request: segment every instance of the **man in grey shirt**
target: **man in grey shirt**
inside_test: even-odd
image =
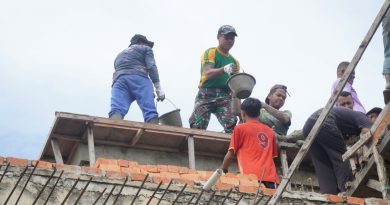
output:
[[[114,63],[115,71],[113,75],[113,80],[111,102],[111,110],[109,113],[109,118],[123,119],[127,113],[132,102],[136,100],[139,106],[142,111],[145,123],[146,122],[158,123],[158,114],[154,103],[153,84],[154,86],[158,101],[163,101],[165,98],[165,94],[160,85],[159,74],[155,62],[153,51],[154,42],[148,40],[144,35],[137,34],[132,37],[130,46],[118,54]]]

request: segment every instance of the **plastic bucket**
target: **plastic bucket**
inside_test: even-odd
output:
[[[181,127],[182,127],[182,122],[180,114],[180,109],[177,108],[170,100],[166,98],[175,108],[175,110],[169,112],[164,114],[159,117],[159,124],[166,125]]]
[[[230,77],[227,82],[228,86],[236,97],[240,99],[244,99],[249,97],[251,94],[256,82],[255,78],[251,75],[246,73],[239,73]]]

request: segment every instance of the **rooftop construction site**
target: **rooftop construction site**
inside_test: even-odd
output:
[[[290,94],[285,84],[273,85],[264,101],[252,96],[255,86],[260,83],[258,76],[245,72],[240,62],[230,52],[240,31],[229,25],[221,25],[216,32],[217,46],[206,49],[200,59],[200,78],[190,119],[183,119],[179,108],[166,95],[163,89],[169,82],[160,76],[153,50],[155,43],[143,34],[134,34],[129,45],[116,56],[111,88],[110,109],[107,117],[67,111],[56,111],[45,141],[38,158],[28,159],[12,156],[0,156],[0,204],[41,205],[52,204],[115,205],[129,204],[156,205],[260,205],[331,204],[376,205],[390,204],[390,80],[390,0],[385,0],[350,62],[342,61],[337,68],[337,79],[333,84],[329,100],[311,114],[300,129],[291,130],[292,112],[282,108]],[[386,83],[383,93],[384,105],[367,111],[354,88],[355,70],[381,24],[383,28],[384,62],[382,74]],[[144,122],[124,119],[133,114],[129,107],[137,104]],[[172,112],[161,113],[157,111],[158,102],[166,101],[175,108]],[[211,116],[215,116],[223,132],[212,131],[208,128]],[[13,149],[28,149],[21,146]],[[187,121],[190,127],[184,127]]]

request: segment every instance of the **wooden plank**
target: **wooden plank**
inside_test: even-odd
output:
[[[169,152],[177,153],[178,152],[183,152],[177,148],[171,148],[167,147],[155,146],[140,144],[135,145],[137,146],[132,147],[129,143],[112,141],[100,140],[94,140],[96,145],[116,146],[121,147],[129,148],[142,149],[158,151]],[[70,141],[82,143],[81,139],[76,136],[62,135],[58,135],[58,134],[53,137],[54,139]],[[199,151],[195,153],[199,156],[215,157],[220,158],[224,156],[225,154],[226,153],[222,154],[207,152],[199,152]]]
[[[369,179],[366,184],[366,186],[375,190],[379,192],[382,192],[381,188],[380,190],[381,185],[379,181],[371,179]]]
[[[193,169],[197,169],[195,167],[195,154],[194,141],[194,137],[192,136],[188,136],[188,150],[189,164],[189,168]]]
[[[367,162],[367,163],[360,171],[356,173],[355,178],[350,184],[351,185],[350,188],[346,191],[349,196],[353,195],[353,194],[364,180],[367,176],[369,172],[374,165],[375,161],[373,156],[371,156]],[[385,136],[378,146],[378,152],[381,153],[385,150],[386,150],[387,146],[390,145],[390,132],[387,132]]]
[[[376,165],[379,181],[381,185],[380,187],[383,199],[387,199],[387,190],[386,188],[388,180],[386,170],[383,159],[379,153],[377,147],[374,147],[373,150],[373,155]]]
[[[51,139],[51,144],[55,158],[56,163],[59,164],[64,164],[63,161],[62,155],[59,147],[58,142],[56,139]]]
[[[90,125],[87,127],[88,139],[88,149],[89,157],[90,167],[93,167],[96,161],[95,148],[94,142],[93,129],[92,125]]]
[[[131,146],[135,146],[144,133],[146,131],[143,129],[138,129],[137,133],[136,134],[132,139],[131,144]]]
[[[285,149],[282,149],[280,153],[280,158],[281,162],[282,170],[283,177],[286,177],[287,176],[288,168],[287,154]],[[286,191],[291,191],[291,184],[289,183],[286,188],[288,190]]]
[[[274,195],[268,203],[268,205],[275,205],[281,196],[289,181],[289,180],[301,162],[308,151],[316,136],[322,124],[326,118],[341,92],[345,86],[348,79],[354,70],[361,58],[369,43],[374,35],[382,20],[390,6],[390,0],[386,0],[377,16],[359,47],[353,58],[336,88],[333,94],[322,111],[318,119],[309,134],[297,155],[293,161],[287,174],[287,177],[282,180]]]
[[[353,145],[348,151],[344,153],[342,157],[344,161],[349,158],[361,147],[365,144],[371,139],[373,139],[373,142],[370,148],[377,144],[378,140],[384,133],[385,132],[390,121],[390,103],[385,106],[385,107],[381,112],[376,120],[370,129],[370,132],[360,135],[360,140]],[[369,157],[367,156],[369,155],[365,154],[365,158]]]

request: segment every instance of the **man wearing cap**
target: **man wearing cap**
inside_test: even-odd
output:
[[[218,42],[219,42],[218,47],[208,48],[203,54],[201,58],[201,78],[198,86],[199,90],[195,100],[195,104],[193,112],[189,120],[190,126],[192,128],[203,129],[207,129],[208,124],[210,119],[211,113],[215,114],[218,120],[224,128],[225,133],[231,133],[233,130],[237,122],[236,116],[232,112],[231,108],[232,96],[230,91],[226,84],[229,76],[239,71],[239,63],[229,52],[232,47],[233,47],[237,34],[234,28],[229,25],[225,25],[219,28],[217,36]]]
[[[127,113],[132,102],[136,100],[143,114],[144,122],[158,123],[158,114],[154,103],[153,84],[154,86],[158,101],[163,101],[165,98],[165,94],[160,85],[159,74],[155,62],[153,51],[154,42],[148,40],[144,35],[137,34],[132,37],[130,46],[117,55],[114,63],[115,71],[113,75],[113,80],[111,102],[111,110],[109,113],[109,118],[123,119]]]

